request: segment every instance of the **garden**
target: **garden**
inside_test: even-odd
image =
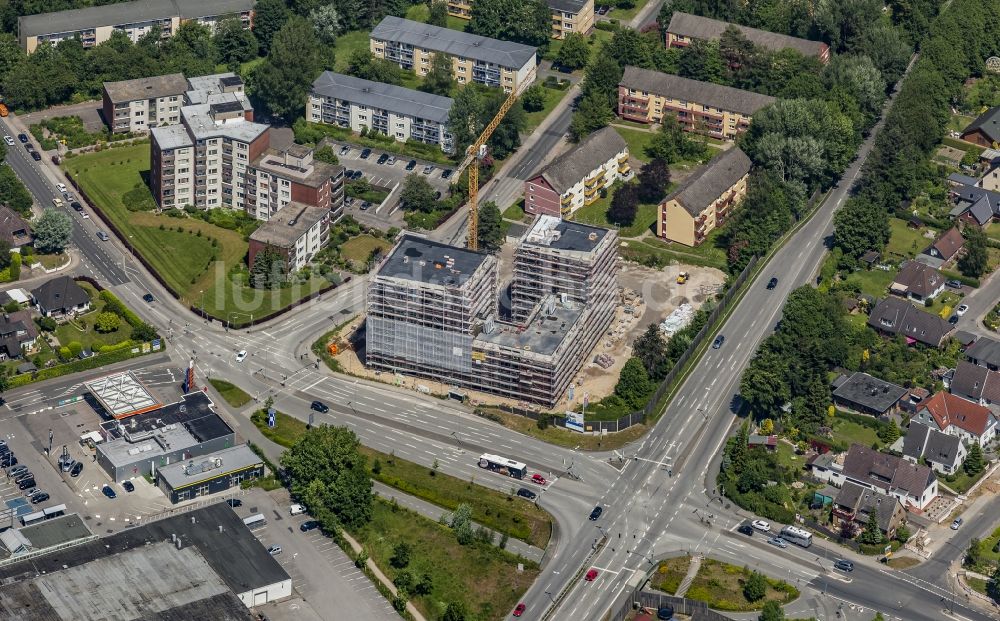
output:
[[[785,581],[769,578],[747,566],[741,567],[710,558],[704,558],[684,597],[705,603],[717,610],[742,612],[760,610],[769,602],[775,602],[780,605],[790,603],[799,597],[800,591]],[[662,561],[653,577],[653,587],[673,595],[689,570],[692,557],[682,556]]]
[[[132,133],[115,134],[106,130],[95,132],[89,132],[85,127],[81,118],[77,116],[64,116],[45,119],[29,127],[29,131],[36,139],[43,150],[55,150],[60,143],[71,149],[84,147],[104,142],[128,140],[135,137]]]

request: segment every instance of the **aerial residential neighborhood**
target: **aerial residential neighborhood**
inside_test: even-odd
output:
[[[990,621],[1000,615],[1000,6],[980,0],[745,2],[664,0],[409,0],[395,4],[320,0],[65,0],[8,3],[0,16],[0,280],[0,617],[19,620],[420,621],[584,620],[643,621]]]

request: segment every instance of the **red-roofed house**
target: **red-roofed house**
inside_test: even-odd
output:
[[[946,433],[960,437],[966,444],[975,442],[984,447],[996,437],[998,423],[990,409],[946,392],[939,392],[923,402],[918,410],[914,420]]]

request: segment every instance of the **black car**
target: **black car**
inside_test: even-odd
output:
[[[18,461],[16,457],[13,453],[8,453],[1,457],[0,458],[0,467],[5,468],[17,465]]]
[[[242,500],[233,498],[226,501],[229,506],[233,508],[237,508],[242,506]]]
[[[82,472],[83,468],[83,462],[77,462],[70,471],[70,476],[75,478],[79,476]]]
[[[949,317],[948,322],[949,324],[954,325],[958,323],[959,319],[958,315],[954,314]]]
[[[767,290],[771,290],[775,289],[778,283],[778,279],[776,277],[772,277],[769,281],[767,285]]]
[[[125,490],[125,491],[130,493],[134,491],[136,489],[135,488],[134,484],[130,481],[125,481],[122,485]]]
[[[353,179],[353,176],[355,171],[352,169],[346,169],[344,175],[345,179]]]
[[[725,337],[724,335],[721,335],[717,336],[712,345],[713,349],[717,349],[721,348],[721,347],[725,341]]]
[[[38,504],[45,501],[49,500],[50,496],[48,493],[42,492],[38,492],[30,497],[31,504]]]
[[[839,559],[834,563],[834,567],[839,570],[847,572],[852,572],[854,568],[853,562],[847,560]]]
[[[742,523],[738,529],[739,533],[749,536],[753,536],[754,530],[749,523]]]
[[[364,148],[366,149],[363,149],[360,155],[361,160],[362,159],[368,159],[372,152],[373,151],[369,148]]]
[[[384,153],[377,159],[377,164],[381,165],[387,163],[385,162],[389,159],[389,155],[385,153]]]
[[[307,532],[319,528],[320,525],[318,521],[314,520],[310,520],[303,522],[300,526],[300,532]]]
[[[517,492],[518,496],[531,500],[535,499],[537,496],[537,494],[531,490],[526,488],[520,488]]]
[[[329,407],[322,402],[317,400],[312,402],[310,406],[312,410],[317,411],[322,413],[326,413],[329,411]]]
[[[29,140],[27,135],[25,133],[21,133],[18,135],[18,139],[19,139],[21,143],[28,143]]]
[[[364,175],[363,171],[359,170],[355,170],[352,176],[352,180],[357,180],[362,179]]]
[[[25,479],[18,483],[18,489],[23,490],[29,489],[33,487],[36,487],[36,483],[33,477],[30,477]]]
[[[405,170],[410,171],[414,170],[417,165],[417,161],[415,159],[411,159],[407,164],[405,168]]]
[[[8,445],[4,444],[0,446],[0,456],[10,453],[11,451]]]
[[[102,487],[101,491],[103,495],[110,499],[115,499],[117,496],[116,492],[109,485],[106,484]]]
[[[597,505],[592,511],[589,516],[589,521],[595,521],[602,515],[603,511],[603,507]]]
[[[365,211],[371,208],[372,204],[368,201],[364,201],[360,207],[360,211]]]
[[[453,169],[446,169],[441,173],[441,178],[446,180],[450,178],[454,172]]]
[[[41,155],[36,151],[31,151],[30,154],[34,161],[41,161]]]
[[[143,295],[143,300],[148,303],[153,303],[155,300],[154,296],[150,293],[146,293],[148,294]]]
[[[83,208],[82,204],[77,201],[73,201],[69,204],[73,209],[79,212],[83,212]]]

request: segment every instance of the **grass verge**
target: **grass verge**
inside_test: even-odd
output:
[[[709,558],[705,558],[696,576],[685,595],[686,598],[704,602],[714,609],[728,611],[747,611],[760,610],[767,601],[776,601],[784,605],[797,598],[800,593],[795,587],[783,581],[765,577],[767,584],[764,598],[751,602],[743,595],[743,586],[750,574],[750,570]]]
[[[241,389],[233,384],[227,381],[219,379],[208,379],[209,383],[215,388],[229,405],[235,408],[240,408],[251,401],[251,396]]]
[[[672,595],[675,594],[681,583],[686,576],[691,562],[691,557],[686,555],[665,560],[660,563],[652,580],[653,586],[659,590]]]

